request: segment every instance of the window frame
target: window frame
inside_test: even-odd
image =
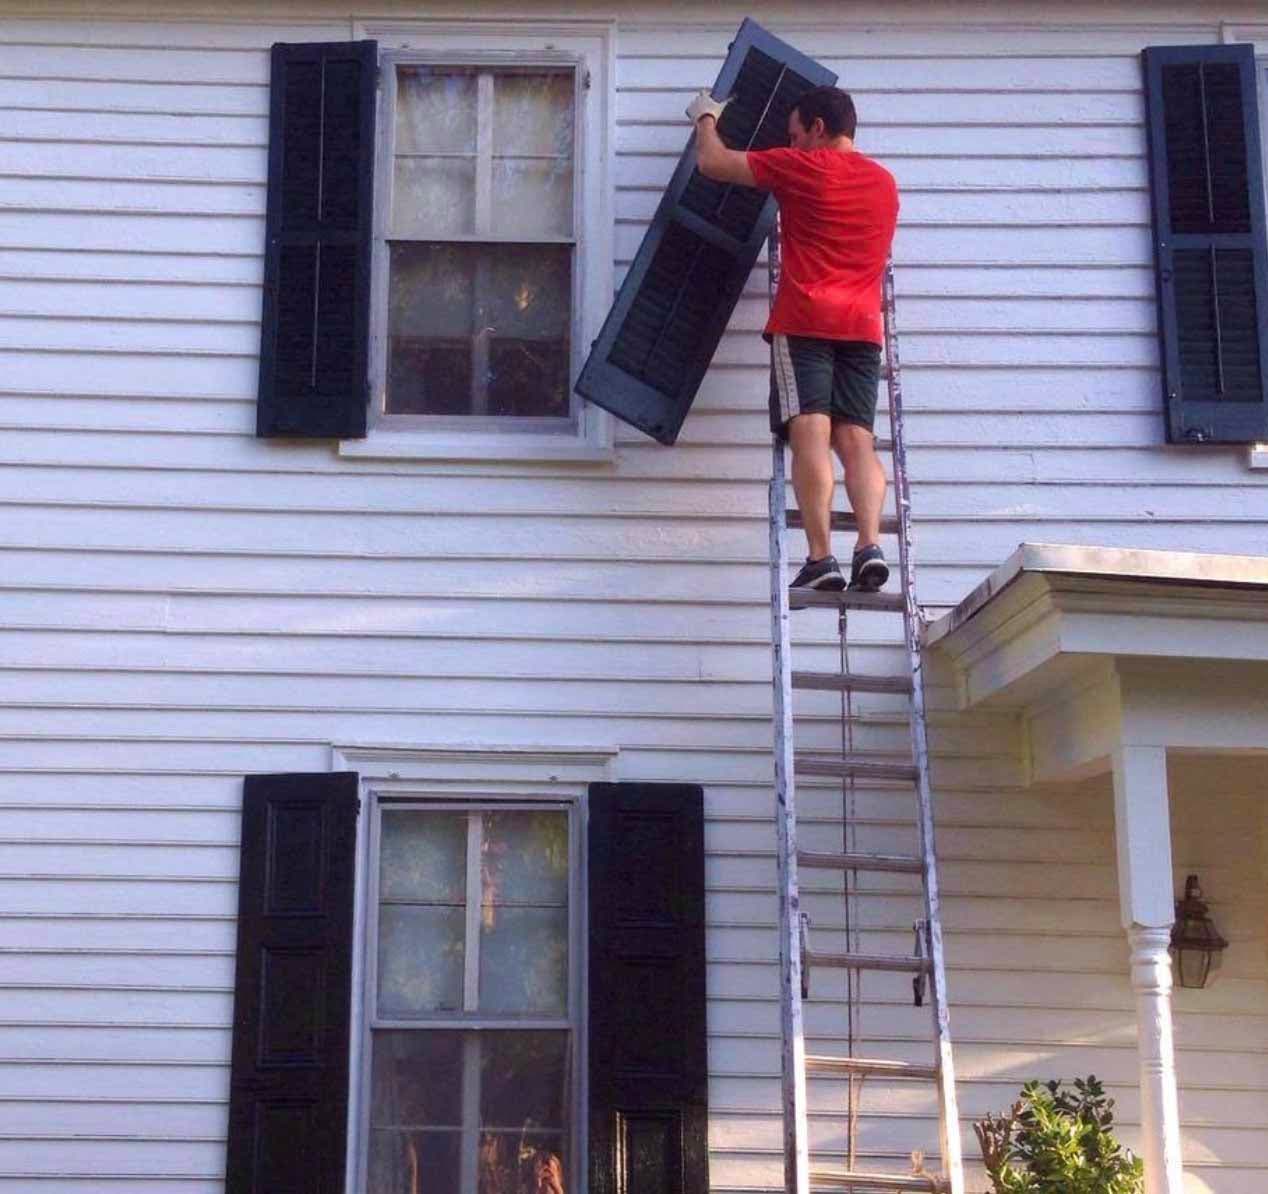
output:
[[[568,1180],[572,1185],[582,1164],[582,1139],[579,1133],[581,1076],[579,1062],[585,1025],[582,1015],[583,991],[580,982],[583,923],[579,912],[583,896],[580,880],[583,826],[577,802],[550,796],[473,796],[465,798],[425,791],[412,792],[372,793],[367,809],[369,858],[363,897],[366,930],[363,937],[364,979],[361,992],[360,1071],[352,1077],[360,1089],[355,1189],[367,1191],[369,1150],[373,1104],[372,1080],[373,1032],[404,1030],[423,1032],[561,1031],[570,1033],[567,1155],[570,1165]],[[380,1016],[376,1010],[380,903],[378,899],[383,819],[385,812],[401,809],[477,814],[489,811],[561,811],[568,820],[568,956],[567,1009],[564,1017],[483,1015],[467,1012],[406,1019]],[[464,938],[469,946],[473,918],[478,918],[481,905],[470,903],[471,884],[478,883],[478,868],[473,879],[470,838],[465,866],[468,897]],[[467,1122],[473,1092],[465,1089],[462,1131],[464,1146],[473,1132],[478,1136],[479,1124]],[[465,961],[464,992],[471,985],[473,958],[467,953]]]
[[[570,390],[613,297],[613,232],[611,181],[610,22],[533,24],[439,23],[420,21],[404,25],[363,25],[360,34],[380,41],[373,218],[370,332],[370,405],[366,438],[339,441],[339,455],[350,457],[458,460],[569,460],[603,462],[613,459],[613,417]],[[392,184],[397,67],[415,65],[569,69],[575,72],[573,256],[569,394],[574,405],[569,419],[480,416],[387,415],[384,410],[387,366],[388,224]]]
[[[587,796],[591,784],[614,780],[619,752],[614,747],[595,745],[458,746],[344,742],[331,744],[331,770],[359,773],[363,813],[357,819],[353,939],[346,1186],[350,1190],[364,1190],[368,1161],[370,1097],[369,1002],[374,990],[368,985],[370,952],[368,925],[370,901],[377,899],[378,878],[371,874],[371,827],[379,802],[425,797],[435,800],[498,807],[524,802],[567,806],[570,810],[570,960],[575,961],[568,982],[576,988],[577,1010],[573,1054],[572,1148],[576,1172],[569,1176],[570,1194],[588,1194],[589,1089],[588,926]]]

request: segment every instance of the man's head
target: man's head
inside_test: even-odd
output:
[[[839,88],[824,86],[807,91],[796,103],[789,115],[788,129],[790,147],[801,149],[813,149],[829,146],[843,138],[853,139],[856,131],[857,119],[854,104],[849,94]]]

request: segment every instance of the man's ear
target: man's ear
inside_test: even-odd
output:
[[[812,122],[811,133],[815,138],[827,138],[826,126],[823,118],[819,117]]]

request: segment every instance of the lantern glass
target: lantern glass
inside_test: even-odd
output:
[[[1211,921],[1196,874],[1187,878],[1184,899],[1177,904],[1171,947],[1176,959],[1177,982],[1182,988],[1199,989],[1205,987],[1227,944]]]

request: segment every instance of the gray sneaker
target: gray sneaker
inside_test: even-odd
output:
[[[853,553],[849,588],[856,591],[869,592],[878,591],[889,579],[889,569],[882,550],[879,545],[871,545]]]
[[[807,588],[825,591],[842,591],[847,585],[835,556],[829,555],[819,560],[813,561],[808,559],[790,585],[792,589]]]

